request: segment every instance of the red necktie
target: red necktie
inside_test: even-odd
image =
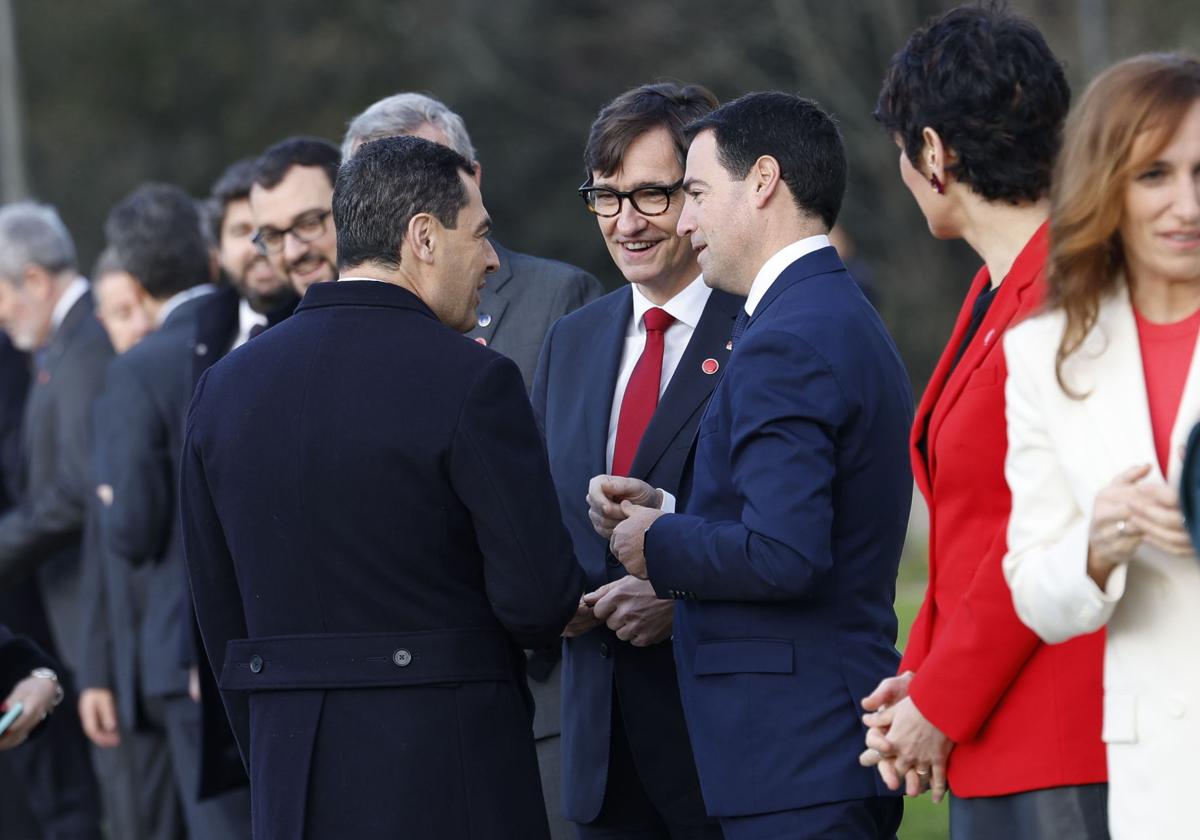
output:
[[[618,424],[612,464],[612,475],[627,475],[632,464],[640,441],[653,415],[658,403],[663,361],[665,331],[676,319],[660,308],[651,308],[642,316],[646,331],[646,341],[643,351],[634,368],[623,395]]]

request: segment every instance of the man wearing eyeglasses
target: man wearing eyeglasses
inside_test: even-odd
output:
[[[338,148],[324,139],[308,137],[289,137],[267,149],[258,160],[254,184],[250,192],[250,205],[257,230],[253,242],[268,258],[278,273],[288,278],[297,293],[302,296],[313,283],[336,280],[337,276],[336,235],[331,217],[333,188],[341,158]]]
[[[544,434],[561,506],[588,588],[564,634],[563,705],[563,803],[565,816],[578,824],[579,837],[720,838],[720,828],[706,815],[679,698],[671,645],[672,603],[657,598],[648,583],[626,575],[590,524],[585,498],[591,477],[606,473],[639,477],[653,486],[675,494],[699,419],[729,355],[728,344],[741,299],[706,287],[689,241],[677,235],[685,154],[682,126],[712,111],[717,100],[705,88],[664,83],[631,89],[606,106],[592,125],[584,156],[587,180],[579,190],[616,265],[629,284],[559,320],[546,336],[531,397]]]

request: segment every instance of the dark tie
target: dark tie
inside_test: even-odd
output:
[[[634,368],[623,395],[619,417],[611,471],[615,475],[628,475],[641,438],[653,415],[658,402],[661,379],[666,329],[675,321],[674,317],[659,308],[650,308],[643,316],[646,333],[645,347]]]
[[[731,338],[731,343],[735,346],[744,333],[750,319],[750,316],[743,307],[739,311],[733,326]]]
[[[266,324],[256,323],[250,327],[247,340],[253,339],[264,332],[267,328]]]

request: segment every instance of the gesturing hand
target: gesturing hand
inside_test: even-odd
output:
[[[659,508],[662,502],[661,493],[645,482],[638,479],[620,476],[599,475],[590,479],[587,497],[590,521],[597,533],[606,540],[610,538],[616,526],[625,519],[626,515],[620,506],[624,500],[639,506]]]
[[[671,601],[658,598],[649,582],[630,575],[604,585],[595,591],[584,596],[584,602],[592,605],[595,618],[606,623],[618,638],[639,647],[655,644],[669,637],[672,628],[674,607]]]
[[[602,623],[595,615],[592,606],[586,602],[586,594],[578,604],[574,615],[561,634],[563,638],[574,638],[590,631]]]
[[[1129,468],[1117,475],[1110,484],[1099,491],[1094,502],[1089,532],[1087,566],[1089,574],[1099,587],[1104,588],[1113,569],[1130,560],[1143,539],[1143,534],[1135,520],[1135,507],[1141,495],[1141,489],[1137,483],[1151,471],[1149,463]]]

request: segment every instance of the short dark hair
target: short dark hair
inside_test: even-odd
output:
[[[159,183],[149,183],[139,186],[110,211],[104,227],[108,245],[115,249],[119,261],[153,299],[161,300],[211,279],[210,253],[202,229],[197,203],[178,186]]]
[[[835,120],[813,100],[781,92],[749,93],[728,103],[689,125],[685,131],[689,142],[702,132],[711,130],[715,137],[719,163],[737,180],[744,180],[756,160],[764,156],[771,156],[779,163],[782,180],[787,186],[797,207],[804,213],[818,217],[831,229],[839,213],[846,186],[847,164],[843,141]]]
[[[209,198],[205,208],[213,241],[219,244],[226,211],[231,202],[248,199],[251,188],[254,183],[256,172],[256,160],[252,158],[243,158],[233,163],[226,168],[212,185]]]
[[[1071,93],[1060,63],[1032,22],[1006,11],[1002,4],[958,7],[931,19],[915,32],[890,62],[873,116],[897,138],[914,166],[924,146],[923,128],[932,127],[957,158],[947,162],[946,171],[987,201],[1036,201],[1048,193]]]
[[[459,213],[469,200],[459,173],[474,175],[474,167],[468,160],[448,147],[414,136],[395,136],[364,143],[339,172],[335,183],[332,206],[339,269],[366,263],[375,263],[395,269],[400,265],[401,245],[411,218],[420,213],[429,213],[447,228],[456,228]]]
[[[108,245],[97,258],[92,270],[91,279],[93,284],[105,275],[120,272],[125,272],[126,268],[114,246]]]
[[[629,146],[641,135],[658,127],[666,128],[672,137],[681,168],[685,165],[687,149],[684,128],[690,123],[709,113],[718,106],[718,99],[702,85],[661,82],[643,85],[625,92],[603,107],[591,127],[584,153],[585,176],[590,180],[594,171],[607,177],[617,171]]]
[[[271,190],[280,183],[293,166],[320,167],[325,171],[331,185],[335,183],[341,160],[341,153],[338,147],[329,141],[317,137],[294,136],[285,139],[269,147],[256,161],[253,183]]]

